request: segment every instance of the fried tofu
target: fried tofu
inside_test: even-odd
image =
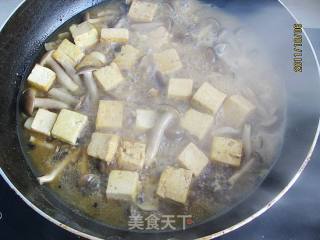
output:
[[[97,30],[93,25],[88,22],[84,22],[77,25],[73,25],[70,27],[70,31],[74,40],[75,44],[81,48],[84,49],[91,47],[97,43],[98,41],[99,34]]]
[[[31,129],[36,132],[43,134],[47,136],[51,136],[51,131],[54,125],[57,118],[57,114],[44,109],[39,109],[36,114],[33,120],[31,125]]]
[[[115,63],[111,63],[111,65],[104,67],[94,72],[94,76],[98,82],[103,88],[103,90],[107,92],[114,89],[125,80],[117,64]]]
[[[85,115],[72,111],[65,109],[63,109],[59,114],[51,132],[53,137],[58,139],[61,141],[68,143],[72,145],[76,145],[77,141],[88,122],[88,117]]]
[[[214,137],[213,139],[211,151],[211,160],[215,161],[229,165],[236,167],[239,167],[241,163],[242,154],[243,150],[243,145],[241,141],[235,139],[224,137]]]
[[[137,1],[133,1],[129,10],[128,16],[131,21],[140,22],[152,22],[156,14],[158,8],[158,4],[150,2],[146,2],[138,0]]]
[[[63,54],[69,58],[70,58],[70,61],[72,61],[73,65],[74,66],[78,64],[82,59],[85,55],[82,51],[81,48],[69,41],[70,40],[64,39],[57,49],[53,54],[53,58],[55,58],[59,63],[60,58],[56,56],[60,56]]]
[[[219,110],[223,103],[227,95],[224,93],[215,88],[210,84],[208,82],[204,82],[194,95],[192,99],[192,106],[197,109],[202,110],[209,113],[214,114]]]
[[[256,107],[255,106],[255,105],[250,102],[246,99],[240,95],[233,95],[233,96],[228,97],[223,106],[223,112],[225,121],[228,125],[236,128],[240,128],[254,111]]]
[[[163,74],[168,74],[173,73],[180,70],[183,66],[177,51],[174,49],[169,49],[159,53],[156,53],[153,55],[155,64],[158,70]]]
[[[124,107],[123,102],[119,101],[115,101],[101,100],[99,103],[98,111],[96,121],[96,129],[98,130],[113,129],[117,129],[122,128],[123,118]]]
[[[51,87],[56,79],[56,73],[50,69],[42,66],[38,64],[37,63],[28,77],[27,80],[30,85],[35,88],[39,90],[47,92]]]
[[[157,116],[157,114],[155,111],[151,110],[141,109],[137,109],[136,112],[136,128],[140,130],[146,130],[150,129],[154,127]]]
[[[192,96],[193,85],[193,81],[192,79],[178,78],[172,78],[169,80],[168,93],[168,97],[173,99],[182,100],[186,100]]]
[[[118,170],[113,170],[109,175],[106,193],[107,198],[110,199],[116,200],[129,201],[134,202],[137,196],[139,188],[139,176],[137,172],[126,171]]]
[[[121,48],[121,52],[115,57],[114,62],[118,65],[121,70],[130,70],[137,62],[142,55],[141,51],[137,49],[130,45],[125,45]]]
[[[101,31],[101,40],[110,43],[117,43],[124,44],[128,43],[129,39],[129,33],[128,29],[122,28],[102,28]]]
[[[189,143],[179,155],[178,158],[179,163],[185,168],[191,171],[195,176],[199,176],[204,168],[206,167],[209,162],[209,160],[205,154],[193,143]]]
[[[204,113],[199,112],[193,109],[189,109],[184,115],[180,122],[181,127],[188,131],[191,135],[196,136],[200,141],[204,138],[212,124],[214,119],[212,116]]]
[[[122,169],[135,171],[136,170],[141,170],[143,167],[145,162],[146,144],[138,142],[124,141],[122,141],[119,148],[118,164]]]
[[[161,197],[162,198],[171,200],[181,204],[186,204],[190,186],[192,181],[192,171],[180,168],[176,169],[172,167],[168,167],[162,172],[157,190],[157,195]]]
[[[88,146],[87,150],[87,154],[92,157],[97,158],[101,160],[108,162],[106,163],[111,163],[117,151],[119,145],[120,139],[120,137],[116,135],[103,133],[96,132],[92,134],[91,140]]]

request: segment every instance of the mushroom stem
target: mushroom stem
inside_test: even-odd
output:
[[[53,51],[50,51],[44,56],[40,63],[40,65],[44,66],[45,65],[49,66],[57,75],[57,78],[60,84],[64,87],[69,90],[73,93],[76,94],[79,92],[80,88],[77,84],[73,82],[73,81],[60,65],[52,58],[52,55]]]
[[[45,183],[52,182],[65,168],[65,167],[73,161],[79,156],[80,151],[78,148],[77,150],[72,152],[65,157],[53,170],[53,171],[46,175],[37,178],[40,184],[41,185],[43,185]]]
[[[75,105],[79,104],[80,100],[77,98],[73,96],[63,89],[56,88],[52,88],[48,93],[50,97],[51,97],[66,103],[66,104]]]
[[[89,98],[92,103],[96,103],[98,99],[99,95],[97,86],[93,75],[93,71],[95,71],[99,68],[88,66],[81,69],[76,73],[79,75],[83,75],[83,79],[86,87],[88,90],[89,94]]]
[[[92,103],[96,103],[98,99],[98,89],[94,79],[93,76],[92,72],[85,72],[84,74],[83,72],[83,77],[86,88],[88,89],[90,100]]]
[[[248,160],[250,159],[252,152],[251,135],[251,126],[247,124],[245,124],[243,130],[242,136],[242,140],[244,144],[245,159]]]
[[[35,98],[34,103],[34,108],[38,108],[53,109],[67,109],[71,107],[67,104],[63,102],[57,100],[46,98]]]
[[[176,110],[168,108],[166,108],[161,116],[159,120],[153,129],[153,130],[150,137],[149,144],[147,147],[146,156],[147,163],[146,161],[147,166],[150,166],[159,150],[160,144],[163,137],[165,131],[172,122],[174,119],[178,118],[178,114]]]
[[[82,84],[80,77],[76,74],[76,71],[74,67],[69,63],[65,61],[66,62],[61,63],[61,65],[64,69],[65,71],[68,75],[77,85],[81,86]]]
[[[251,169],[256,160],[253,156],[248,162],[246,162],[244,166],[238,171],[234,174],[228,179],[228,183],[232,186],[247,172]]]
[[[86,21],[90,20],[90,13],[88,12],[86,12],[84,18],[85,22]]]

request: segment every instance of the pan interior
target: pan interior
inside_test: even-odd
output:
[[[54,181],[44,187],[50,197],[55,199],[86,217],[115,228],[127,230],[130,217],[140,215],[146,218],[152,214],[156,216],[192,216],[192,226],[211,220],[228,211],[252,193],[260,184],[278,158],[282,145],[286,120],[285,115],[286,111],[284,81],[278,75],[269,58],[259,37],[247,25],[241,25],[241,21],[230,14],[216,7],[194,0],[189,0],[180,5],[170,4],[166,1],[160,1],[154,22],[146,24],[131,24],[126,17],[128,7],[118,1],[112,1],[89,10],[92,16],[96,16],[107,9],[118,9],[122,12],[116,26],[130,28],[130,44],[138,48],[147,55],[148,50],[158,44],[160,40],[148,41],[143,40],[149,33],[162,27],[170,31],[170,41],[158,52],[174,48],[180,55],[181,61],[186,68],[182,71],[159,79],[154,73],[148,58],[142,58],[133,71],[124,73],[129,80],[127,84],[107,94],[101,90],[100,95],[102,100],[114,100],[114,98],[127,103],[127,114],[123,129],[111,132],[132,140],[138,139],[148,145],[148,136],[146,132],[135,131],[130,124],[135,121],[133,112],[138,108],[155,109],[158,103],[173,105],[183,114],[191,107],[190,102],[167,99],[167,87],[171,78],[187,78],[193,80],[193,95],[205,81],[229,96],[240,95],[250,101],[255,107],[255,112],[247,121],[245,127],[232,128],[224,123],[223,107],[215,114],[215,121],[206,137],[200,141],[186,130],[181,128],[178,123],[172,124],[161,144],[159,154],[160,163],[148,172],[139,173],[143,189],[157,185],[161,174],[167,166],[182,168],[177,162],[177,156],[190,141],[194,143],[210,158],[212,139],[217,136],[241,140],[245,149],[250,145],[250,151],[243,156],[241,166],[237,168],[211,161],[198,177],[194,178],[190,187],[187,205],[181,205],[167,201],[160,200],[159,207],[156,211],[143,211],[137,204],[106,199],[105,192],[112,167],[106,166],[101,160],[89,158],[88,174],[98,175],[101,180],[98,190],[83,189],[80,185],[81,171],[79,162],[72,164]],[[60,160],[53,157],[57,148],[62,142],[22,129],[26,118],[21,115],[19,133],[21,137],[23,150],[27,153],[29,165],[37,177],[49,173]],[[84,145],[88,145],[94,128],[97,108],[85,106],[78,111],[89,116],[89,130],[82,139]],[[56,40],[58,35],[68,30],[72,23],[80,23],[84,17],[84,12],[67,22],[45,41],[50,42]],[[159,98],[154,101],[142,93],[155,87],[160,90]],[[99,44],[86,52],[95,51],[107,53],[106,44]],[[30,136],[41,139],[42,144],[29,144]],[[182,228],[182,222],[177,222],[176,229]],[[45,51],[43,48],[39,55],[38,61]],[[245,174],[239,174],[243,168]],[[248,140],[248,127],[250,135]]]

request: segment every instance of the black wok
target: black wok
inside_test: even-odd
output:
[[[289,189],[299,176],[310,159],[313,150],[319,133],[319,113],[320,95],[318,65],[312,47],[305,36],[303,40],[303,73],[295,73],[292,69],[292,26],[296,21],[278,1],[205,1],[216,3],[234,15],[238,16],[259,34],[271,56],[277,73],[285,80],[287,95],[287,124],[284,141],[279,159],[275,163],[267,176],[255,191],[225,213],[211,220],[183,231],[157,233],[133,232],[117,229],[92,220],[62,203],[38,184],[26,160],[26,156],[20,146],[18,130],[20,128],[18,104],[19,95],[33,64],[44,51],[43,45],[47,38],[65,22],[86,9],[104,1],[101,0],[65,0],[61,1],[47,0],[28,0],[21,5],[1,31],[0,40],[0,147],[0,173],[14,191],[32,208],[50,221],[78,235],[93,239],[104,239],[117,236],[126,239],[166,239],[170,238],[183,239],[190,239],[204,237],[208,239],[225,234],[245,224],[261,214],[271,206]]]

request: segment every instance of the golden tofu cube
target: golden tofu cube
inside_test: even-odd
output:
[[[85,49],[94,45],[98,42],[99,38],[98,40],[99,35],[97,30],[93,25],[88,22],[84,22],[78,25],[73,25],[70,27],[70,31],[73,37],[75,44],[81,48]]]
[[[183,204],[186,204],[189,190],[192,180],[192,173],[190,170],[182,169],[183,168],[176,169],[172,167],[168,167],[162,172],[157,190],[157,195],[161,197],[162,198],[169,199],[176,202]]]
[[[129,10],[128,16],[130,20],[137,22],[152,22],[155,15],[157,11],[158,7],[159,6],[155,3],[140,1],[136,0],[138,1],[133,1]]]
[[[61,50],[57,50],[53,52],[52,57],[62,66],[70,66],[70,65],[74,67],[76,63],[68,56],[63,52]]]
[[[135,201],[136,198],[138,193],[140,183],[139,180],[139,176],[137,172],[124,171],[118,170],[113,170],[109,175],[106,193],[107,198],[109,199],[127,201]]]
[[[114,89],[115,88],[125,80],[117,64],[115,63],[111,63],[111,65],[109,66],[104,67],[94,72],[94,76],[96,79],[101,85],[106,92]]]
[[[123,102],[119,101],[113,101],[101,100],[99,103],[98,111],[97,115],[96,124],[96,129],[100,130],[109,129],[117,129],[122,128],[123,118],[124,107]]]
[[[118,65],[120,69],[125,70],[130,70],[137,62],[142,55],[141,51],[137,49],[130,45],[126,45],[121,48],[121,52],[118,54],[114,60],[114,62]]]
[[[92,134],[91,140],[88,146],[87,153],[89,156],[103,160],[107,162],[107,163],[111,163],[117,151],[120,139],[120,137],[116,135],[115,135],[96,132]]]
[[[154,111],[153,110],[137,109],[136,112],[136,128],[142,130],[146,130],[150,129],[154,127],[157,116],[157,113]]]
[[[36,132],[43,134],[47,136],[51,136],[51,131],[57,118],[57,114],[46,110],[44,109],[39,109],[36,114],[34,119],[33,120],[31,125],[31,129]]]
[[[233,127],[238,128],[242,126],[245,122],[249,116],[255,109],[255,105],[254,105],[246,99],[240,95],[233,95],[226,100],[223,106],[223,110],[224,118],[227,124]]]
[[[187,130],[190,134],[195,136],[200,140],[202,140],[205,136],[209,130],[213,122],[214,118],[210,115],[203,113],[197,111],[193,109],[189,109],[185,114],[181,120],[180,123],[181,127]]]
[[[74,66],[80,62],[85,55],[82,51],[80,47],[74,44],[67,39],[66,39],[62,41],[62,42],[59,46],[56,51],[66,55],[66,56],[70,58],[73,63],[73,67]],[[54,57],[57,53],[54,53],[53,56]]]
[[[137,142],[123,141],[120,145],[119,149],[118,164],[122,169],[131,170],[131,171],[140,170],[143,168],[145,160],[146,146],[146,144]]]
[[[193,88],[193,81],[192,79],[176,78],[171,78],[169,81],[168,92],[168,96],[169,98],[185,100],[191,97]]]
[[[111,43],[119,43],[124,44],[128,43],[129,39],[129,33],[128,29],[122,28],[103,28],[101,31],[101,40],[104,41]]]
[[[197,109],[206,111],[206,112],[214,114],[219,110],[223,103],[226,97],[226,94],[213,87],[212,85],[207,82],[204,82],[194,95],[192,99],[192,106]]]
[[[241,141],[230,138],[222,137],[214,137],[213,139],[211,153],[211,158],[213,161],[217,161],[223,163],[236,167],[239,167],[241,163],[242,152],[243,150],[243,145]]]
[[[88,122],[88,117],[82,114],[72,111],[64,109],[59,113],[59,114],[57,119],[54,125],[51,133],[53,137],[58,139],[64,142],[68,143],[72,145],[76,145],[78,139]]]
[[[209,160],[205,154],[193,143],[189,143],[180,154],[178,158],[179,163],[185,168],[191,171],[195,176],[199,176],[204,168],[206,167],[209,162]]]
[[[27,80],[29,84],[37,89],[42,91],[46,91],[46,92],[50,89],[54,82],[56,78],[56,73],[50,69],[37,64],[36,64],[29,76]]]
[[[154,56],[154,61],[157,68],[161,73],[165,74],[169,74],[175,72],[179,70],[183,67],[179,56],[176,50],[174,49],[168,49],[170,50],[166,50],[160,53],[155,53]]]

